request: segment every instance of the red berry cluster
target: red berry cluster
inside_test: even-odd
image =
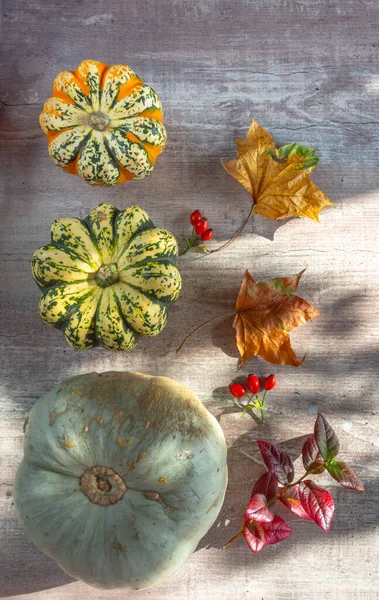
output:
[[[208,228],[208,222],[206,218],[202,214],[199,210],[196,210],[191,213],[190,218],[190,222],[193,227],[191,236],[189,237],[183,234],[179,234],[184,240],[186,244],[186,248],[179,254],[183,255],[193,248],[199,251],[208,252],[208,250],[201,242],[208,241],[212,239],[213,235],[213,230]]]
[[[213,235],[213,230],[208,228],[208,222],[206,218],[202,214],[199,210],[196,210],[191,213],[190,217],[190,221],[194,228],[194,232],[201,237],[202,241],[208,241],[212,239]]]
[[[261,382],[257,375],[251,373],[246,379],[245,385],[238,383],[233,383],[229,386],[229,390],[233,397],[242,398],[247,395],[249,398],[249,402],[245,406],[242,415],[243,417],[248,409],[258,408],[261,412],[262,424],[264,421],[264,411],[266,394],[276,386],[276,377],[272,374],[266,377],[263,381],[263,387],[265,391],[262,398],[257,397],[261,387]],[[251,395],[247,393],[248,389]]]

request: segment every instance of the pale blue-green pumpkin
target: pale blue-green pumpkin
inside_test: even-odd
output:
[[[223,433],[217,421],[189,389],[171,379],[128,372],[105,372],[80,375],[67,380],[36,402],[25,425],[24,458],[17,472],[14,494],[18,515],[26,532],[37,547],[51,557],[68,573],[94,587],[140,589],[151,585],[171,575],[186,561],[217,518],[223,502],[227,481],[226,448]]]

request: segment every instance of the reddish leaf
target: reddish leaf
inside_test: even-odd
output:
[[[300,500],[303,508],[314,521],[318,525],[327,533],[329,530],[334,511],[334,502],[330,493],[326,490],[316,485],[310,480],[305,480],[299,487]]]
[[[264,541],[264,545],[270,545],[275,544],[287,538],[292,534],[292,530],[286,522],[282,518],[277,515],[275,515],[273,519],[270,523],[265,523],[263,527],[264,527],[264,535],[265,537]]]
[[[242,534],[245,538],[248,545],[250,549],[253,553],[257,553],[262,549],[265,544],[265,533],[263,528],[260,523],[247,521],[244,526]]]
[[[329,424],[325,417],[320,413],[319,413],[316,420],[314,430],[314,434],[317,445],[324,460],[328,460],[334,458],[338,454],[339,448],[339,442],[337,436],[332,428]]]
[[[362,483],[358,478],[350,467],[345,463],[341,461],[332,460],[327,463],[326,467],[331,476],[343,486],[352,490],[364,491],[364,487]]]
[[[300,499],[299,484],[290,488],[286,489],[281,492],[279,496],[279,500],[290,510],[299,517],[306,520],[313,520],[304,509],[302,506]]]
[[[266,441],[258,440],[257,443],[259,447],[262,457],[267,468],[270,473],[275,476],[279,483],[284,485],[293,481],[294,475],[294,469],[292,461],[289,455],[272,444]]]
[[[326,469],[322,466],[321,466],[324,461],[317,445],[316,440],[314,435],[311,435],[305,442],[302,449],[302,457],[304,466],[307,471],[312,471],[312,473],[317,474],[321,473]]]
[[[267,472],[261,475],[255,484],[251,493],[251,497],[259,493],[264,494],[266,497],[268,502],[277,496],[278,490],[278,485],[276,477],[269,472]]]
[[[236,343],[242,359],[242,365],[253,356],[259,355],[269,363],[276,364],[298,366],[303,362],[298,359],[291,345],[290,332],[295,328],[318,316],[319,312],[304,299],[294,294],[304,271],[288,277],[279,277],[261,282],[256,281],[246,270],[236,303],[236,313],[233,326],[236,331]]]
[[[245,520],[254,520],[260,522],[269,522],[273,520],[273,516],[270,512],[267,506],[267,499],[263,494],[259,493],[253,496],[250,500],[248,505],[244,516]]]

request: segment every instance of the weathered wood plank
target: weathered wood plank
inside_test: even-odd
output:
[[[299,598],[378,598],[378,510],[379,476],[378,441],[379,328],[377,315],[379,252],[379,176],[377,164],[379,132],[378,7],[376,0],[255,0],[194,0],[164,0],[152,3],[119,0],[74,2],[3,0],[0,87],[1,250],[2,278],[0,289],[0,596],[61,599],[102,598],[104,594],[73,581],[31,544],[15,520],[11,488],[22,453],[22,424],[35,400],[62,378],[89,370],[128,369],[175,377],[188,384],[220,419],[228,442],[230,482],[221,516],[186,566],[167,582],[138,594],[139,598],[198,600],[209,598],[268,600]],[[109,200],[121,208],[139,202],[155,221],[177,233],[186,231],[189,211],[198,207],[208,215],[216,236],[215,246],[231,237],[249,209],[249,196],[223,170],[219,160],[235,156],[233,137],[243,136],[253,115],[270,130],[279,144],[295,140],[318,148],[321,160],[314,179],[336,204],[322,214],[320,226],[300,219],[275,224],[255,216],[241,239],[229,250],[201,260],[181,259],[184,288],[165,330],[157,339],[143,340],[129,355],[117,355],[101,350],[78,354],[66,346],[62,334],[42,324],[37,313],[39,292],[30,275],[30,256],[36,248],[48,241],[50,223],[60,215],[85,216],[96,203]],[[64,68],[75,68],[82,58],[97,58],[109,63],[126,62],[158,91],[164,104],[169,143],[150,178],[115,189],[95,189],[55,168],[48,157],[45,139],[38,125],[38,116],[55,75]],[[253,480],[262,470],[254,441],[262,437],[284,444],[297,457],[302,435],[310,431],[318,408],[328,416],[341,438],[342,452],[366,484],[366,496],[349,493],[325,479],[335,495],[337,510],[328,538],[315,525],[290,519],[294,530],[292,538],[253,557],[242,542],[222,552],[221,547],[237,527]],[[259,360],[248,362],[243,372],[278,373],[279,386],[270,399],[265,427],[242,415],[228,398],[227,386],[236,375],[237,358],[230,318],[225,318],[195,335],[177,356],[174,351],[186,333],[201,321],[233,307],[244,270],[248,267],[257,279],[296,272],[307,266],[299,292],[320,310],[321,316],[292,334],[297,354],[308,353],[303,368],[273,368]],[[123,592],[113,592],[114,599],[129,596]]]

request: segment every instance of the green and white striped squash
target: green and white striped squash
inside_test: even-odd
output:
[[[80,375],[65,381],[36,402],[25,425],[24,458],[17,472],[14,495],[17,512],[24,529],[35,545],[59,564],[67,573],[94,587],[139,589],[150,586],[174,573],[189,557],[216,519],[222,506],[227,482],[226,449],[223,433],[218,423],[189,389],[170,379],[133,373],[110,372]]]
[[[47,100],[40,116],[40,124],[49,141],[49,153],[55,164],[68,172],[79,175],[88,183],[94,185],[116,185],[134,178],[139,179],[146,177],[152,170],[157,157],[165,147],[166,137],[161,103],[155,91],[147,85],[126,65],[120,64],[109,67],[101,62],[90,60],[83,60],[75,72],[67,71],[60,72],[53,84],[52,97]]]
[[[76,350],[85,350],[100,344],[113,351],[128,351],[134,347],[139,336],[157,336],[165,326],[170,305],[179,295],[181,287],[181,277],[175,265],[178,249],[175,237],[165,229],[154,226],[146,212],[138,206],[131,206],[121,211],[106,202],[94,208],[85,220],[69,217],[55,220],[51,228],[51,243],[37,250],[32,257],[32,270],[34,278],[42,290],[39,308],[41,318],[48,324],[63,330],[68,343]]]

